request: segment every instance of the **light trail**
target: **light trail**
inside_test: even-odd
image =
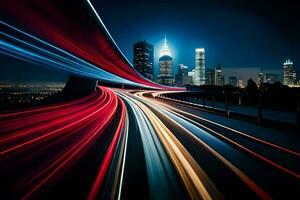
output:
[[[64,103],[50,106],[46,106],[39,108],[11,113],[5,114],[0,114],[0,125],[2,128],[0,131],[0,144],[4,139],[10,133],[15,131],[22,128],[23,135],[26,128],[38,123],[40,123],[46,120],[50,121],[56,118],[59,118],[64,116],[70,112],[73,113],[72,111],[74,110],[74,113],[88,107],[90,102],[97,98],[97,91],[91,95],[68,103]],[[76,105],[78,107],[70,111],[69,108]],[[99,100],[103,98],[104,93],[101,93]],[[29,115],[32,118],[28,118]],[[13,134],[16,136],[19,134]],[[22,121],[22,123],[19,122]]]
[[[84,98],[68,103],[58,104],[52,107],[54,109],[46,108],[40,108],[29,111],[24,111],[25,116],[20,112],[13,114],[2,116],[5,120],[1,122],[1,126],[7,132],[8,136],[1,138],[1,145],[0,161],[3,162],[24,152],[25,153],[32,149],[37,145],[42,145],[41,150],[30,155],[30,157],[34,157],[41,152],[51,148],[61,143],[65,143],[64,148],[60,149],[60,153],[45,162],[40,164],[38,168],[32,171],[30,177],[21,178],[20,181],[24,183],[28,189],[21,199],[28,199],[38,190],[49,182],[54,179],[58,179],[70,168],[75,164],[77,160],[87,152],[99,138],[115,116],[117,108],[121,110],[121,114],[119,124],[114,135],[106,154],[100,166],[98,175],[92,190],[92,194],[96,194],[98,189],[101,185],[103,178],[109,167],[116,149],[116,146],[122,134],[127,134],[127,118],[125,105],[121,99],[112,91],[101,86],[98,92]],[[14,116],[18,116],[17,119],[22,120],[26,123],[27,132],[23,132],[25,126],[21,123],[15,127],[9,127],[15,124],[10,121],[16,122]],[[121,185],[120,183],[119,189],[114,188],[116,195],[118,195]],[[46,146],[42,147],[45,142],[49,142]],[[121,178],[117,181],[121,183]],[[30,159],[25,157],[24,160]],[[57,117],[53,117],[54,113]],[[123,173],[123,169],[119,173]],[[84,132],[79,131],[84,129]],[[11,144],[8,147],[7,143]]]
[[[111,162],[117,145],[117,143],[120,138],[122,133],[124,134],[128,134],[124,131],[128,130],[126,128],[124,129],[125,124],[126,120],[126,109],[125,105],[123,101],[119,100],[121,105],[121,115],[119,123],[115,134],[109,147],[107,151],[100,167],[97,175],[90,192],[87,198],[87,200],[91,200],[96,199],[96,197],[100,187],[101,187],[103,181]]]
[[[129,124],[128,113],[127,113],[126,114],[126,121],[125,123],[126,127],[125,126],[126,131],[124,140],[124,144],[122,161],[122,165],[120,171],[121,169],[120,173],[120,177],[118,191],[116,188],[116,196],[118,200],[122,199],[121,198],[121,194],[123,182],[124,176],[125,163],[126,159],[127,151],[128,138]],[[114,199],[113,196],[112,199]],[[127,112],[127,109],[126,111]]]
[[[119,77],[111,73],[105,71],[100,68],[85,61],[67,52],[44,41],[35,37],[16,28],[4,22],[0,21],[0,27],[3,26],[5,27],[1,29],[8,28],[10,32],[13,31],[15,36],[16,35],[22,34],[23,38],[25,38],[31,42],[31,43],[24,41],[24,39],[20,39],[6,33],[0,31],[0,35],[2,35],[0,42],[0,52],[7,54],[16,58],[37,64],[43,67],[65,71],[83,76],[116,83],[121,83],[135,86],[139,86],[136,83]]]
[[[189,115],[193,115],[189,113],[186,114],[191,117],[188,118],[180,113],[184,112],[184,111],[177,109],[173,107],[168,104],[159,102],[158,101],[154,101],[148,98],[143,97],[143,94],[148,93],[152,93],[150,92],[138,92],[134,94],[139,101],[141,101],[153,109],[156,109],[159,114],[169,112],[174,114],[178,117],[198,126],[213,133],[217,133],[217,132],[211,129],[207,129],[207,127],[202,124],[196,122],[192,120],[194,118]],[[265,192],[243,173],[223,157],[224,158],[220,157],[219,158],[223,162],[235,173],[247,184],[250,188],[262,198],[266,198],[268,199],[271,197]],[[296,173],[286,168],[267,158],[258,154],[243,146],[231,140],[229,141],[232,141],[228,143],[234,144],[234,146],[238,145],[238,147],[253,155],[261,160],[287,174],[298,179],[299,179],[299,175]],[[179,122],[175,122],[174,121],[173,126],[177,127]],[[218,153],[213,149],[209,150],[214,154]],[[281,149],[275,147],[274,149],[280,150]],[[198,144],[200,142],[200,138],[198,138]],[[198,137],[196,137],[191,133],[193,137],[197,138]],[[272,145],[268,145],[266,146],[272,147]],[[288,151],[284,151],[282,152],[288,153]],[[228,142],[227,138],[224,140]],[[219,133],[217,134],[221,135],[223,134]],[[206,146],[210,148],[208,145]],[[296,154],[292,154],[290,155],[294,155]],[[223,137],[219,136],[224,139]]]
[[[172,190],[171,186],[173,185],[168,182],[175,182],[174,177],[174,173],[171,165],[160,143],[152,126],[147,118],[140,108],[137,105],[138,102],[120,93],[118,94],[127,101],[131,107],[135,115],[139,129],[142,140],[143,147],[146,161],[147,172],[149,181],[150,193],[150,199],[168,199],[172,198]]]
[[[208,145],[194,134],[186,129],[182,123],[180,123],[181,121],[185,123],[185,125],[189,126],[193,126],[193,124],[191,124],[187,121],[184,120],[188,120],[187,118],[177,113],[171,114],[174,113],[170,110],[164,107],[156,105],[148,100],[142,99],[141,96],[142,98],[144,92],[136,93],[136,94],[140,99],[142,101],[150,107],[158,112],[162,114],[170,121],[171,121],[174,127],[178,127],[178,129],[180,129],[181,134],[185,134],[192,138],[194,140],[199,144],[205,148],[213,155],[218,159],[221,161],[231,170],[253,191],[262,199],[272,199],[268,193],[267,193],[262,189],[252,180],[240,170],[231,163],[220,154]]]
[[[177,120],[176,119],[176,114],[172,115],[172,114],[165,111],[161,108],[158,110],[166,115],[164,116],[168,116],[169,120],[173,122],[173,125],[180,128],[182,133],[187,135],[197,142],[199,144],[205,148],[213,155],[218,159],[223,162],[225,166],[226,166],[238,176],[246,185],[262,199],[272,199],[268,193],[267,193],[260,187],[251,179],[244,173],[230,162],[226,159],[220,154],[206,143],[204,141],[197,137],[191,132],[186,129],[188,128],[184,128],[184,125]],[[189,127],[190,126],[194,124],[189,124],[189,122],[185,121]],[[182,120],[187,119],[182,116],[180,116]]]
[[[233,175],[238,177],[247,188],[262,199],[271,199],[270,195],[255,182],[230,161],[202,137],[202,130],[206,130],[217,138],[234,145],[240,145],[240,149],[246,151],[242,145],[230,140],[211,128],[204,126],[191,116],[176,110],[171,106],[143,97],[144,92],[136,93],[132,95],[122,90],[117,90],[118,98],[115,92],[101,86],[97,92],[83,98],[69,102],[56,104],[48,107],[41,107],[30,110],[20,111],[13,113],[0,115],[0,134],[0,147],[1,153],[0,160],[1,164],[20,155],[23,159],[19,160],[14,164],[25,162],[61,144],[68,144],[59,149],[59,153],[42,162],[19,178],[22,188],[21,196],[25,199],[33,197],[49,187],[52,183],[64,178],[64,174],[68,172],[86,153],[104,133],[105,129],[112,123],[112,119],[116,117],[117,110],[119,110],[118,121],[115,131],[112,135],[98,168],[88,193],[86,194],[88,199],[105,199],[109,198],[122,199],[123,178],[125,171],[125,167],[129,120],[125,104],[122,100],[126,101],[132,110],[134,118],[130,120],[136,120],[145,156],[150,195],[150,199],[163,199],[174,196],[173,191],[183,186],[191,199],[222,199],[222,195],[215,184],[193,156],[184,145],[169,129],[169,125],[181,135],[198,144],[200,148],[205,149],[210,156],[218,160],[233,173]],[[39,151],[28,153],[39,147]],[[20,123],[13,126],[19,120],[25,123]],[[179,182],[175,177],[179,178],[183,182]],[[245,156],[241,152],[239,156]]]
[[[206,121],[212,122],[214,124],[219,124],[203,118],[184,111],[178,109],[163,103],[161,104],[170,111],[175,111],[176,115],[179,115],[179,113],[183,114],[190,117],[191,118],[184,117],[187,120],[201,127],[218,136],[239,148],[243,150],[257,158],[284,172],[298,179],[300,179],[300,175],[294,171],[290,170],[283,166],[253,151],[246,147],[245,147],[231,139],[230,139],[222,134],[202,124],[196,122],[190,119],[190,118],[200,119]],[[142,93],[138,93],[135,95],[141,96],[144,94]],[[269,145],[269,146],[273,147],[278,145]],[[227,127],[220,124],[219,123],[220,126],[225,127]],[[286,148],[277,148],[281,150]],[[248,134],[240,134],[244,136]],[[265,142],[264,144],[268,143],[269,144],[269,142]],[[248,138],[252,139],[254,138],[250,137]],[[181,114],[180,116],[183,117]],[[261,141],[263,140],[258,140]]]
[[[212,182],[205,173],[188,152],[184,147],[174,136],[168,128],[153,114],[151,110],[141,103],[139,102],[135,102],[144,112],[151,122],[160,140],[168,154],[172,162],[184,184],[189,194],[191,199],[216,199],[214,198],[220,199],[221,195],[216,188]]]
[[[23,141],[19,145],[17,141],[13,141],[13,147],[0,151],[0,155],[8,154],[8,153],[22,149],[32,145],[36,143],[39,143],[57,136],[68,132],[76,127],[81,126],[89,121],[99,114],[102,115],[104,114],[102,112],[106,111],[108,105],[111,105],[111,96],[107,96],[106,100],[102,100],[100,99],[96,101],[99,103],[94,105],[90,104],[90,107],[79,112],[73,115],[69,115],[66,117],[55,120],[50,123],[38,124],[34,127],[30,127],[25,131],[23,130],[11,133],[10,131],[10,137],[4,139],[4,144],[1,145],[5,147],[4,145],[6,141],[10,142],[13,139],[17,139],[24,136],[31,136],[35,134],[39,134],[43,131],[43,134],[32,139]],[[50,129],[55,126],[55,129]],[[48,133],[47,130],[51,130]],[[47,120],[47,115],[46,118]]]
[[[169,106],[170,109],[177,111],[177,112],[186,114],[192,117],[209,123],[220,127],[226,129],[243,136],[253,140],[272,147],[280,150],[294,155],[298,157],[300,157],[300,153],[294,151],[278,145],[250,135],[248,134],[235,129],[221,124],[204,118],[199,116],[194,115],[190,113],[186,112],[183,111]],[[169,91],[170,92],[156,92],[152,93],[153,95],[153,97],[155,97],[161,94],[170,93],[174,93]],[[146,92],[145,92],[137,94],[143,96],[144,93],[148,93]]]
[[[98,109],[102,112],[105,113],[106,117],[99,115],[99,118],[91,128],[90,130],[85,133],[84,137],[70,147],[50,165],[46,167],[40,172],[35,175],[30,182],[37,179],[41,179],[22,199],[27,199],[37,190],[48,181],[53,176],[57,175],[57,173],[67,167],[69,167],[73,164],[74,160],[79,158],[82,153],[88,149],[91,144],[95,142],[96,139],[100,136],[103,131],[105,127],[107,127],[109,123],[114,115],[117,107],[116,101],[117,101],[116,97],[109,96],[108,103],[102,107],[107,107],[107,110]],[[39,178],[43,176],[45,178]]]

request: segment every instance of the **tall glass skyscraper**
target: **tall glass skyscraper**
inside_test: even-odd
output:
[[[239,86],[238,85],[238,81],[236,76],[229,76],[229,84],[235,87]]]
[[[260,72],[258,74],[257,80],[257,84],[260,85],[263,83],[265,83],[265,77],[264,73]]]
[[[205,49],[203,48],[196,48],[195,51],[195,73],[196,71],[195,78],[195,85],[199,86],[200,85],[204,85],[205,83]]]
[[[143,76],[148,79],[153,81],[154,79],[153,60],[153,46],[145,41],[141,41],[134,44],[133,54],[134,56],[134,68]]]
[[[171,54],[168,47],[166,37],[165,38],[164,45],[160,53],[159,64],[159,72],[158,76],[157,81],[159,84],[171,86],[174,84],[173,71],[173,59],[171,56]]]
[[[296,73],[293,68],[293,61],[292,63],[289,59],[284,62],[283,71],[283,84],[286,85],[293,85],[295,83],[296,79]]]
[[[188,76],[188,67],[182,64],[179,64],[177,76],[176,74],[175,79],[175,85],[179,87],[185,86],[186,85],[190,83]]]
[[[220,86],[224,85],[224,80],[222,80],[222,69],[220,65],[217,65],[215,71],[215,85]]]
[[[205,78],[206,85],[215,85],[215,70],[213,69],[207,69],[206,72],[206,80]]]

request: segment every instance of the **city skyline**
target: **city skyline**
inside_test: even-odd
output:
[[[214,67],[206,67],[205,50],[204,48],[195,48],[195,67],[193,68],[187,66],[181,63],[178,68],[174,66],[173,58],[171,54],[172,49],[168,48],[166,34],[164,40],[164,45],[160,47],[159,53],[160,57],[159,58],[159,73],[154,76],[154,81],[161,84],[166,85],[173,85],[181,87],[187,84],[196,85],[196,86],[205,85],[218,85],[220,86],[229,84],[230,85],[238,86],[238,84],[232,84],[232,79],[233,77],[246,84],[250,78],[251,79],[256,82],[258,86],[262,83],[271,83],[280,82],[285,85],[294,85],[298,85],[298,81],[295,68],[292,63],[290,59],[285,60],[283,64],[283,68],[277,70],[271,69],[264,70],[263,68],[254,67],[250,68],[232,68],[228,67],[223,70],[223,66],[218,64]],[[170,71],[169,75],[173,77],[173,84],[165,84],[159,77],[162,75],[161,70],[162,66],[160,61],[163,56],[171,57],[171,64],[169,67],[168,71]],[[145,41],[137,41],[133,46],[134,53],[134,68],[143,75],[143,71],[147,70],[148,66],[143,66],[143,62],[140,66],[136,65],[136,57],[140,54],[145,54],[149,56],[149,52],[140,52],[136,53],[136,48],[137,44],[141,44],[149,46],[152,48],[150,57],[153,57],[153,46]],[[292,65],[289,72],[291,79],[289,84],[285,81],[286,72],[285,67],[287,63]],[[180,69],[183,65],[186,69],[186,71],[190,73],[195,73],[192,75],[186,75],[187,76],[185,81],[183,81],[184,77]],[[153,59],[154,58],[150,59],[153,67]],[[148,74],[143,76],[147,78]],[[211,71],[211,70],[214,70],[213,75]],[[150,58],[146,58],[147,62]],[[162,67],[165,68],[165,63]],[[211,78],[212,74],[214,78]],[[177,84],[177,82],[181,84]]]
[[[106,24],[115,40],[123,52],[128,58],[132,58],[131,53],[131,43],[145,39],[150,43],[154,45],[154,66],[157,75],[158,69],[159,50],[163,43],[162,37],[166,34],[168,35],[169,45],[173,52],[174,66],[183,63],[191,69],[195,68],[194,59],[194,49],[200,47],[205,48],[207,53],[207,67],[214,68],[217,64],[221,64],[225,68],[229,67],[262,68],[265,70],[281,70],[283,60],[289,59],[293,59],[297,71],[299,70],[297,53],[299,46],[299,40],[296,33],[299,32],[299,28],[294,26],[289,26],[295,21],[296,13],[290,11],[293,6],[287,6],[288,8],[278,6],[276,1],[272,2],[268,1],[264,2],[254,1],[252,6],[247,7],[235,1],[228,1],[228,5],[223,6],[224,3],[217,1],[210,3],[202,1],[189,1],[185,2],[177,1],[171,3],[167,1],[150,3],[149,1],[143,1],[139,2],[133,1],[131,4],[119,2],[121,6],[108,13],[106,9],[103,8],[104,12],[99,12],[104,20],[107,18]],[[121,15],[128,19],[126,24],[118,23],[111,18],[111,14],[117,18]],[[284,20],[284,25],[276,22],[278,15],[277,10],[280,10],[281,14],[285,16],[281,21]],[[110,8],[116,1],[101,3],[101,7]],[[135,32],[119,32],[121,26],[125,26],[129,29],[133,29]],[[197,9],[204,10],[200,13],[203,20],[193,11]],[[147,15],[148,12],[142,13],[145,8],[153,15]],[[206,8],[210,8],[211,13],[207,13]],[[240,9],[248,11],[242,14]],[[165,7],[171,8],[161,12]],[[257,59],[247,59],[254,56]],[[97,10],[97,1],[95,1],[95,6]],[[222,20],[219,24],[218,17]],[[271,11],[269,5],[273,5]],[[140,15],[135,19],[134,15]],[[290,13],[288,17],[284,14]],[[221,3],[218,5],[214,2]],[[281,30],[285,30],[284,34]]]

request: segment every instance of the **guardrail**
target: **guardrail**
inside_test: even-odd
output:
[[[153,98],[158,98],[163,100],[170,101],[181,104],[187,106],[195,108],[202,111],[208,112],[235,119],[246,121],[264,126],[268,126],[267,127],[280,129],[291,132],[294,132],[299,130],[299,122],[298,124],[299,116],[299,111],[297,111],[296,115],[296,119],[295,123],[293,123],[264,118],[263,115],[262,111],[262,107],[260,106],[257,107],[257,114],[256,116],[252,115],[248,115],[243,113],[232,111],[234,110],[229,110],[229,106],[228,101],[225,104],[224,109],[213,106],[207,105],[204,98],[202,98],[202,104],[195,102],[194,102],[187,100],[183,100],[167,97],[161,94],[158,95]]]

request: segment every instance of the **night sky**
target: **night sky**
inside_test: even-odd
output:
[[[155,46],[155,57],[156,71],[158,67],[157,62],[164,35],[167,35],[168,42],[175,61],[175,65],[182,63],[190,67],[190,69],[194,68],[194,52],[196,47],[202,47],[206,48],[207,68],[214,68],[218,63],[224,67],[263,68],[264,72],[270,69],[281,71],[284,60],[288,58],[294,61],[296,68],[299,69],[300,61],[300,25],[298,21],[300,18],[300,6],[293,1],[272,1],[266,0],[262,1],[258,0],[246,1],[241,0],[237,1],[198,0],[170,1],[159,1],[153,0],[145,1],[139,0],[123,1],[109,0],[111,1],[91,0],[94,6],[116,42],[125,55],[132,61],[132,44],[139,40],[146,40]]]
[[[9,84],[35,84],[42,85],[45,83],[50,83],[53,85],[60,85],[65,82],[68,78],[68,74],[61,71],[50,70],[41,66],[36,65],[20,60],[16,60],[15,58],[0,54],[0,61],[2,61],[0,64],[0,84],[4,83]]]
[[[300,7],[296,1],[288,0],[283,1],[257,0],[248,1],[238,0],[223,1],[219,0],[181,0],[164,1],[151,0],[147,1],[137,0],[118,1],[114,0],[90,0],[117,44],[130,61],[132,61],[133,43],[145,39],[155,47],[155,70],[158,71],[158,55],[165,33],[174,59],[174,70],[178,64],[183,63],[193,70],[194,64],[195,48],[206,48],[206,68],[213,68],[218,64],[222,65],[224,69],[228,68],[263,69],[263,71],[281,73],[284,60],[289,58],[293,61],[299,77],[300,51]],[[66,75],[59,72],[54,72],[18,62],[14,62],[1,55],[0,81],[24,81],[28,79],[34,81],[51,80],[55,82],[66,80]],[[245,73],[246,69],[240,72]]]

